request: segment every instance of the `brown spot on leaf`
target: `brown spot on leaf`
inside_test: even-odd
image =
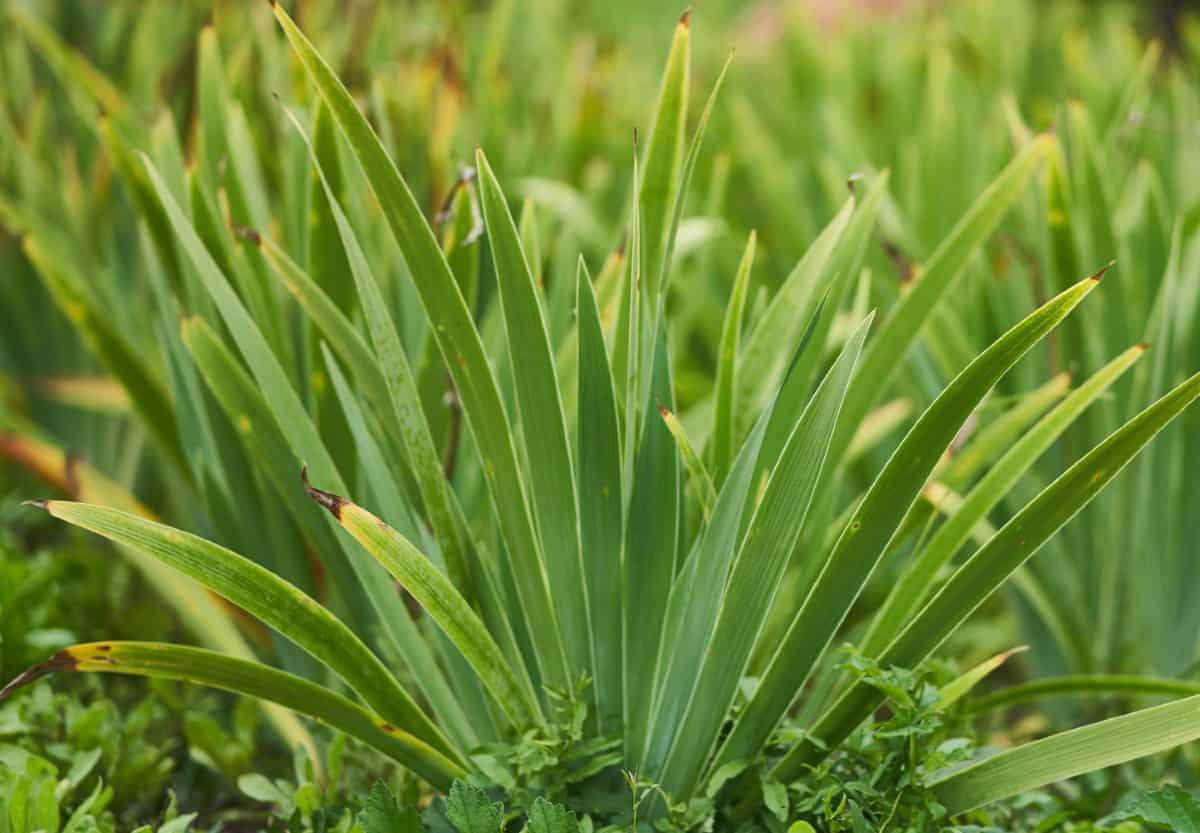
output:
[[[895,270],[903,286],[911,282],[915,274],[915,267],[913,262],[894,241],[883,239],[882,244],[885,254]]]
[[[257,246],[261,246],[262,242],[261,235],[255,229],[244,226],[237,226],[235,230],[237,234],[241,239],[246,240]]]

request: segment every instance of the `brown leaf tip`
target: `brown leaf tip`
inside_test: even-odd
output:
[[[334,518],[340,521],[342,508],[348,503],[344,498],[332,493],[317,489],[310,484],[307,473],[307,466],[302,466],[301,479],[303,484],[310,497],[319,505],[328,510]]]
[[[1145,341],[1138,344],[1139,349],[1143,352],[1147,351],[1151,346],[1150,342],[1145,342]]]
[[[15,694],[17,690],[43,677],[61,670],[74,670],[78,664],[78,660],[67,650],[62,650],[48,660],[31,667],[17,676],[0,690],[0,704]]]
[[[48,511],[48,501],[43,499],[36,499],[32,500],[27,500],[22,502],[22,505],[29,506]]]
[[[690,28],[690,21],[692,13],[691,7],[689,7],[684,10],[679,19],[679,25],[685,28]]]
[[[1115,260],[1111,260],[1088,278],[1094,282],[1100,282],[1108,270],[1115,264]]]
[[[669,419],[671,415],[671,411],[664,405],[658,401],[657,406],[661,417],[665,420]]]

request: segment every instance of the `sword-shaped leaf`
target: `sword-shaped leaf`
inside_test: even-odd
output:
[[[1169,749],[1200,738],[1200,699],[1199,695],[1113,718],[1041,739],[1001,753],[931,784],[934,793],[950,814],[959,813],[1042,786]]]
[[[1137,415],[1081,458],[1021,510],[960,567],[876,660],[882,666],[914,667],[940,646],[942,642],[1050,538],[1100,492],[1152,438],[1200,396],[1200,374],[1196,374]],[[811,736],[836,745],[869,713],[880,700],[870,687],[860,684],[851,688],[814,726]],[[782,775],[799,773],[805,764],[824,754],[812,744],[799,742],[777,768]]]
[[[914,425],[883,468],[843,530],[773,656],[753,697],[740,715],[720,757],[720,761],[747,759],[761,748],[805,682],[870,577],[901,522],[944,452],[976,406],[1007,370],[1051,330],[1099,283],[1099,274],[1083,280],[1046,303],[995,341],[950,383]],[[865,365],[859,369],[854,385],[861,384]]]
[[[21,687],[46,675],[60,671],[116,673],[185,681],[244,694],[316,719],[365,743],[406,766],[438,788],[445,790],[454,779],[465,777],[466,773],[461,764],[443,754],[410,732],[392,725],[344,696],[297,676],[251,661],[204,649],[161,643],[116,641],[81,644],[63,649],[47,661],[29,669],[0,690],[0,703]]]
[[[120,545],[133,547],[184,573],[282,633],[345,680],[377,713],[457,761],[458,755],[398,681],[355,634],[323,606],[265,568],[232,551],[197,536],[114,509],[88,504],[60,501],[38,502],[52,516],[100,535]]]
[[[323,507],[405,588],[439,625],[475,670],[479,677],[518,729],[527,729],[540,720],[540,713],[536,698],[529,686],[521,681],[483,623],[447,577],[441,572],[406,538],[375,515],[340,496],[314,488],[308,483],[307,472],[302,472],[304,483],[314,501]]]
[[[484,462],[484,468],[522,604],[529,619],[539,624],[532,632],[541,674],[546,683],[569,689],[569,675],[557,617],[551,601],[542,554],[523,489],[515,486],[523,482],[511,428],[480,334],[434,234],[402,176],[341,81],[279,4],[273,4],[275,15],[298,58],[313,81],[363,169],[407,264],[431,325],[431,331],[453,379],[467,421]]]

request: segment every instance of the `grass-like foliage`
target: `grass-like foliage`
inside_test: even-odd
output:
[[[458,833],[501,833],[505,807],[470,783],[495,784],[534,833],[589,833],[593,824],[687,829],[752,822],[767,830],[934,830],[1004,798],[1200,738],[1200,694],[1125,714],[990,755],[954,735],[966,694],[1003,659],[933,682],[926,663],[1013,578],[1034,641],[1057,651],[1058,671],[1123,670],[1120,623],[1109,609],[1137,562],[1112,551],[1132,534],[1195,539],[1185,505],[1196,438],[1172,425],[1200,397],[1194,343],[1196,222],[1176,220],[1170,241],[1121,231],[1107,201],[1106,159],[1148,82],[1140,75],[1100,134],[1083,104],[1066,108],[1069,131],[1031,131],[1010,103],[1003,160],[958,154],[936,123],[897,176],[864,164],[820,224],[810,208],[769,220],[729,267],[704,254],[707,234],[687,212],[701,180],[719,197],[710,172],[710,123],[727,136],[727,90],[738,83],[728,61],[695,98],[691,21],[678,21],[646,129],[607,157],[612,199],[610,221],[575,188],[550,180],[521,181],[528,200],[515,212],[510,147],[481,127],[481,144],[459,177],[414,186],[381,80],[358,99],[281,3],[247,13],[243,52],[222,57],[215,30],[199,37],[194,66],[193,148],[189,159],[170,115],[149,121],[121,90],[40,21],[20,10],[10,13],[26,41],[54,71],[134,209],[119,241],[129,269],[96,270],[81,229],[63,230],[57,207],[0,196],[0,217],[21,234],[23,256],[107,377],[49,379],[47,391],[61,401],[124,415],[157,498],[153,510],[51,434],[6,408],[0,437],[4,452],[59,487],[69,497],[31,502],[56,518],[111,540],[188,624],[200,646],[118,640],[73,644],[19,675],[0,694],[59,671],[146,675],[231,690],[271,703],[274,725],[296,749],[315,750],[301,715],[311,716],[404,765],[448,797],[423,822],[381,787],[355,823],[368,833],[450,825]],[[776,141],[737,89],[733,131],[766,207],[790,211]],[[1110,515],[1071,532],[1073,554],[1047,573],[1028,562],[1113,481],[1143,511],[1129,530]],[[979,284],[1001,227],[1008,257],[1030,236],[1050,267],[1037,286]],[[911,181],[915,171],[953,167],[945,203],[907,219],[896,194],[942,199],[940,180]],[[273,96],[233,94],[248,61],[270,75]],[[774,258],[811,239],[781,274],[755,281],[766,241]],[[1143,458],[1134,478],[1121,473],[1164,430],[1178,459]],[[937,50],[930,60],[931,110],[952,100]],[[881,238],[903,286],[877,278]],[[1127,678],[1066,678],[1059,693]],[[1099,649],[1073,621],[1100,615]],[[278,803],[306,811],[308,791],[281,791]],[[1160,268],[1167,276],[1151,287],[1121,277]],[[496,55],[483,49],[478,75],[494,83]],[[1156,668],[1178,672],[1194,640]],[[688,359],[689,345],[708,339],[708,363]],[[1154,173],[1143,173],[1144,203],[1154,208]],[[1146,484],[1168,472],[1167,500]]]

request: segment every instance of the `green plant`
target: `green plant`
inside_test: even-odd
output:
[[[383,664],[354,631],[285,577],[297,564],[274,563],[275,572],[212,542],[124,510],[64,501],[38,501],[52,515],[180,570],[272,627],[351,688],[361,703],[331,687],[230,654],[144,642],[103,642],[71,647],[18,678],[5,692],[53,670],[110,671],[190,680],[246,693],[321,719],[404,763],[440,789],[476,768],[469,755],[479,742],[547,726],[549,690],[571,697],[586,676],[584,735],[619,738],[623,767],[651,779],[670,804],[691,800],[726,763],[759,760],[805,683],[820,675],[827,649],[942,457],[992,386],[1099,285],[1099,274],[1065,288],[978,353],[916,421],[825,543],[842,463],[882,384],[1040,164],[1055,157],[1054,139],[1039,136],[1026,145],[961,220],[867,342],[870,315],[846,333],[827,371],[819,350],[827,342],[837,304],[859,270],[888,179],[877,175],[858,201],[851,198],[755,320],[740,348],[734,320],[724,373],[736,374],[715,403],[713,447],[737,451],[714,479],[689,445],[687,430],[659,415],[674,408],[666,302],[685,192],[716,91],[685,148],[689,37],[687,16],[677,27],[653,129],[635,159],[627,265],[593,283],[582,262],[576,280],[542,295],[528,253],[538,244],[535,221],[524,218],[519,227],[483,152],[477,153],[478,192],[458,190],[449,216],[469,225],[471,199],[479,199],[490,260],[470,235],[440,240],[348,92],[281,7],[274,13],[319,97],[311,152],[312,190],[330,257],[354,280],[341,303],[262,231],[246,232],[235,259],[226,240],[214,235],[200,179],[192,178],[191,210],[150,157],[135,158],[116,125],[107,135],[155,233],[147,256],[171,267],[174,289],[160,311],[168,319],[189,308],[182,340],[171,340],[174,360],[207,384],[241,444],[247,466],[270,481],[280,501],[325,563],[334,593],[356,620],[379,623],[407,663],[406,683]],[[872,633],[879,667],[917,665],[1200,393],[1200,377],[1190,377],[1090,449],[1003,525],[941,585],[910,588],[906,622],[883,622]],[[1200,700],[1185,699],[1000,754],[928,784],[950,814],[1200,735]],[[854,675],[781,754],[770,754],[765,777],[787,783],[846,741],[882,700],[877,679]],[[346,193],[368,202],[348,170],[333,176],[347,150],[361,165],[405,266],[399,291],[342,208]],[[180,454],[183,470],[229,507],[241,506],[223,462],[228,457]],[[1056,431],[1141,353],[1129,352],[1046,417]],[[332,426],[313,422],[329,391],[314,392],[294,371],[319,353],[342,413]],[[421,381],[448,372],[456,407],[438,429],[423,404]],[[781,609],[781,635],[767,626],[790,563],[808,575],[808,591]],[[478,325],[466,300],[487,263],[495,299]],[[343,466],[356,472],[391,524],[348,498]],[[558,333],[548,326],[556,298],[574,297],[577,323]],[[411,334],[391,293],[419,301],[429,319]],[[740,778],[718,796],[735,816],[755,786]],[[734,708],[757,647],[766,658],[755,690]],[[325,520],[298,502],[297,459],[306,461],[307,496],[329,513]],[[419,628],[382,571],[402,585],[431,622]],[[1001,460],[1022,470],[1033,463],[1034,444],[1017,444]],[[327,435],[346,430],[356,456],[331,453]],[[295,350],[291,328],[326,340],[320,350]],[[278,306],[283,300],[266,280],[273,270],[301,304]],[[169,444],[171,413],[143,415]],[[55,274],[51,250],[26,245],[33,260]],[[215,414],[192,390],[193,424]],[[265,222],[249,199],[233,216]],[[233,522],[240,539],[255,538],[251,519]],[[595,294],[606,290],[613,315],[606,323]],[[439,436],[455,451],[448,480]],[[648,819],[666,811],[656,798],[645,803]],[[366,334],[348,317],[352,297]],[[980,520],[988,506],[964,504]]]

